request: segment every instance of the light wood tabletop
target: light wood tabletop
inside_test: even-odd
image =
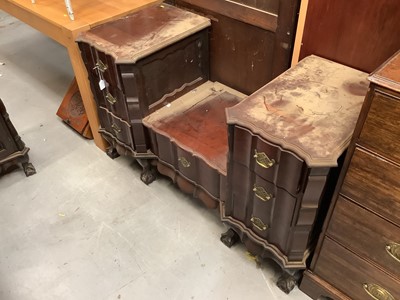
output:
[[[73,8],[75,17],[75,21],[70,20],[63,0],[36,0],[35,5],[29,0],[0,0],[0,9],[15,17],[53,39],[67,48],[71,63],[78,85],[86,112],[93,134],[94,140],[96,145],[103,150],[107,147],[106,143],[97,131],[99,124],[96,107],[93,98],[85,67],[81,57],[79,49],[75,39],[80,32],[85,31],[95,26],[121,17],[148,6],[163,2],[160,0],[82,0],[72,1]]]

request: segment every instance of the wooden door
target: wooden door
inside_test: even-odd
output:
[[[218,81],[239,91],[248,94],[252,93],[289,68],[290,64],[300,0],[172,0],[167,2],[191,10],[210,18],[212,22],[210,33],[210,80]]]
[[[329,59],[370,73],[374,70],[400,48],[400,0],[309,0],[300,54],[300,59],[312,54],[324,57]]]

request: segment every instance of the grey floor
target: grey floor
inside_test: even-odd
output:
[[[73,76],[66,50],[45,36],[0,11],[0,96],[5,104],[13,122],[30,151],[31,160],[37,171],[36,175],[26,178],[21,169],[0,177],[0,300],[71,299],[75,300],[110,299],[310,299],[296,288],[290,295],[285,295],[273,284],[279,275],[276,266],[266,263],[259,268],[241,244],[229,249],[219,241],[219,235],[227,229],[220,221],[217,212],[206,209],[194,199],[181,193],[167,178],[161,178],[147,187],[139,180],[140,168],[132,159],[121,157],[113,161],[95,146],[93,142],[82,138],[63,124],[55,114]]]

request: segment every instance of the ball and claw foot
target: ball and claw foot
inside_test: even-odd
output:
[[[146,168],[145,170],[144,168],[141,174],[141,181],[148,185],[154,181],[155,181],[156,177],[156,173],[154,168]]]
[[[277,282],[277,286],[284,292],[287,294],[289,294],[294,288],[298,283],[299,278],[299,274],[298,271],[295,275],[291,275],[285,272],[283,272],[283,273],[279,278]]]
[[[222,243],[226,245],[229,248],[238,242],[240,238],[239,239],[239,235],[232,229],[229,229],[228,231],[222,234],[221,235],[220,239]]]
[[[114,159],[120,156],[116,149],[112,147],[108,147],[110,148],[107,148],[106,153],[111,159]]]
[[[36,174],[36,171],[33,165],[31,164],[33,163],[23,163],[22,166],[25,173],[26,177],[28,177],[32,175]]]

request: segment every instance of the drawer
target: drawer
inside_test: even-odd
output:
[[[196,172],[197,168],[196,164],[196,160],[190,152],[186,151],[181,148],[177,146],[176,149],[176,154],[177,160],[175,163],[175,168],[186,177],[191,180],[195,181],[196,179]]]
[[[387,157],[388,158],[400,162],[400,117],[399,119],[400,111],[400,100],[382,93],[378,90],[375,90],[371,106],[367,117],[358,141],[359,144]]]
[[[231,200],[226,202],[225,215],[230,216],[241,222],[248,228],[252,230],[255,234],[271,243],[277,245],[284,253],[287,243],[287,239],[292,223],[297,199],[285,190],[278,187],[258,176],[253,172],[248,171],[242,164],[235,163],[230,172],[232,173],[231,182],[237,182],[237,184],[229,186]]]
[[[126,122],[107,111],[107,109],[101,107],[98,109],[100,121],[102,128],[100,131],[101,133],[102,129],[119,141],[133,149],[135,149],[132,136],[131,127]]]
[[[108,110],[116,116],[124,120],[128,123],[130,123],[130,120],[128,116],[126,103],[125,100],[124,94],[118,89],[111,86],[109,86],[109,87],[103,90],[102,93],[104,100],[103,102]]]
[[[389,162],[381,158],[359,148],[356,148],[354,153],[341,190],[342,194],[352,199],[361,205],[373,211],[379,215],[391,221],[400,226],[400,167]]]
[[[81,51],[81,54],[85,64],[88,71],[88,75],[93,78],[93,84],[99,86],[98,84],[101,79],[104,79],[108,84],[121,89],[121,86],[114,58],[113,57],[102,52],[93,47],[88,44],[83,42],[79,42],[79,47]]]
[[[155,153],[158,157],[161,163],[169,166],[182,175],[192,183],[197,186],[199,186],[210,195],[219,200],[221,186],[220,179],[221,177],[217,170],[211,167],[200,158],[185,150],[178,146],[167,137],[159,133],[155,133],[158,153]]]
[[[294,196],[302,189],[302,179],[307,170],[307,167],[303,160],[290,152],[284,150],[280,147],[265,140],[258,136],[253,134],[248,130],[239,126],[235,126],[233,137],[233,153],[232,157],[234,161],[243,165],[264,179],[286,190]]]
[[[327,230],[327,234],[334,239],[361,256],[367,258],[394,275],[400,279],[400,228],[355,204],[339,196],[329,226]]]
[[[400,282],[385,273],[333,241],[326,237],[323,243],[314,272],[317,275],[347,295],[353,300],[382,299],[394,300],[395,299],[400,299]]]

